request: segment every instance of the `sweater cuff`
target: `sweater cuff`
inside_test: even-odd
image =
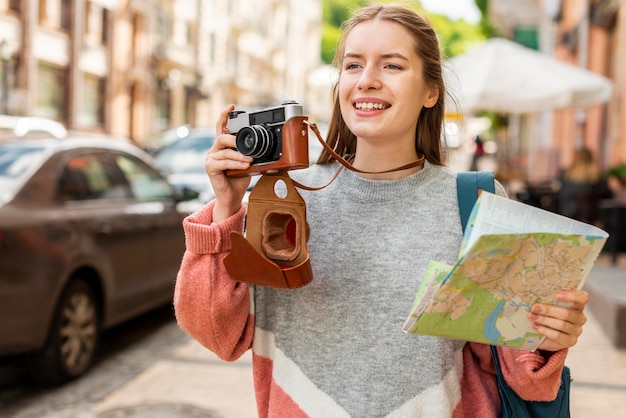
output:
[[[183,221],[183,227],[185,234],[185,244],[187,250],[197,254],[205,254],[218,253],[231,250],[230,232],[235,231],[243,232],[244,220],[246,211],[246,207],[243,203],[239,211],[221,222],[213,223],[213,210],[216,202],[213,199],[202,208],[196,212],[186,217]]]
[[[555,352],[548,352],[544,351],[530,352],[523,354],[516,358],[516,361],[524,364],[528,373],[535,375],[540,378],[549,376],[556,372],[561,370],[565,363],[565,361],[568,351],[566,348]]]

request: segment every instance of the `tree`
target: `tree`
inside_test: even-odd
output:
[[[330,64],[334,57],[335,50],[340,34],[340,25],[349,18],[353,10],[365,4],[366,0],[323,0],[323,20],[322,43],[321,49],[322,59],[324,63]]]
[[[462,19],[453,21],[447,17],[426,12],[426,16],[432,24],[440,38],[440,43],[444,58],[450,58],[465,51],[474,44],[484,41],[489,33],[486,19],[484,10],[480,9],[484,14],[480,24],[472,24]],[[323,24],[321,52],[323,62],[327,64],[331,63],[334,56],[335,50],[340,33],[340,26],[351,14],[355,9],[368,3],[368,0],[323,0]],[[478,6],[486,7],[487,0],[475,0]],[[415,9],[422,12],[419,2],[416,1]]]

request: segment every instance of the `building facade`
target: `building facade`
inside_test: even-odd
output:
[[[219,111],[230,103],[249,108],[279,103],[287,99],[298,100],[306,106],[310,93],[308,83],[310,76],[320,65],[320,50],[322,11],[321,0],[54,0],[0,0],[1,114],[46,116],[60,121],[70,129],[107,133],[130,138],[139,143],[150,135],[180,124],[211,127]]]
[[[580,66],[610,78],[614,87],[612,99],[607,103],[584,109],[561,110],[541,115],[532,115],[532,141],[526,145],[530,161],[534,160],[535,166],[529,173],[542,172],[536,168],[537,158],[545,161],[545,154],[555,155],[550,160],[557,164],[548,171],[553,175],[559,168],[568,166],[576,149],[584,146],[591,149],[604,170],[626,160],[626,3],[622,0],[521,0],[513,2],[506,0],[489,0],[489,17],[504,36],[573,64]]]

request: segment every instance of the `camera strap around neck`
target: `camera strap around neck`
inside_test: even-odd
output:
[[[315,134],[317,138],[325,150],[338,162],[342,165],[328,183],[319,187],[313,187],[304,185],[292,179],[295,186],[303,190],[314,191],[320,190],[330,185],[338,176],[344,167],[354,172],[365,174],[382,174],[405,170],[420,166],[423,166],[425,158],[422,154],[416,161],[405,165],[391,169],[382,171],[366,171],[355,168],[349,161],[335,152],[327,143],[323,138],[316,124],[307,120],[303,121]]]

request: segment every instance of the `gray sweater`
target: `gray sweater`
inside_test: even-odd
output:
[[[463,343],[431,337],[404,334],[401,330],[429,259],[453,264],[458,256],[462,235],[457,198],[455,174],[448,169],[426,163],[423,170],[400,180],[382,181],[364,179],[345,169],[330,186],[320,191],[300,191],[307,204],[307,217],[311,230],[308,245],[314,277],[313,282],[304,288],[288,291],[256,287],[255,292],[256,326],[272,335],[276,345],[319,390],[332,398],[353,417],[377,417],[396,410],[419,394],[428,391],[427,403],[444,409],[433,416],[445,416],[460,398],[459,382],[462,371],[460,351]],[[291,177],[308,186],[324,185],[338,168],[338,164],[314,166],[307,170],[290,172]],[[257,333],[254,348],[263,343]]]
[[[496,418],[499,412],[499,403],[490,351],[486,345],[402,333],[401,328],[407,316],[427,262],[432,259],[451,264],[456,260],[462,238],[454,172],[427,163],[422,171],[398,181],[374,181],[361,178],[345,170],[332,185],[321,191],[301,192],[307,203],[307,216],[311,231],[308,243],[314,279],[308,286],[292,290],[279,290],[239,283],[231,279],[221,259],[231,250],[230,231],[242,230],[245,208],[221,222],[212,222],[213,202],[185,219],[186,249],[177,279],[174,300],[177,321],[181,328],[225,360],[235,360],[252,346],[255,389],[259,417],[445,417],[458,416]],[[541,354],[501,348],[499,355],[507,380],[522,397],[535,400],[553,399],[559,386],[561,372],[567,349],[546,357]],[[309,186],[326,184],[339,166],[332,165],[291,172],[292,177]]]

